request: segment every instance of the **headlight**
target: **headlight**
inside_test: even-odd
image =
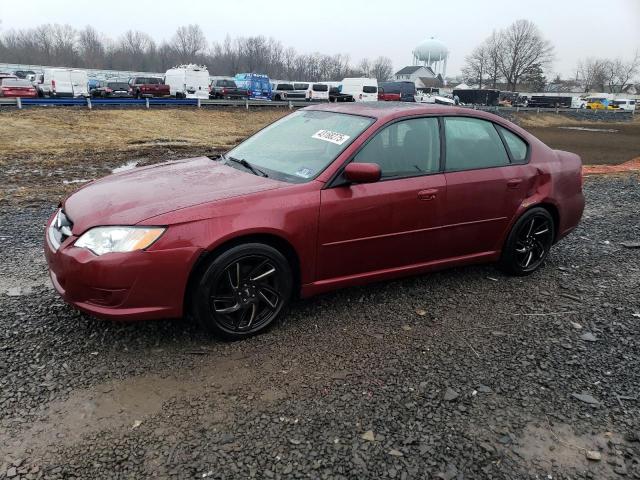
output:
[[[83,234],[75,243],[75,247],[87,248],[97,255],[113,252],[129,252],[146,248],[156,241],[162,234],[166,228],[154,227],[96,227]]]

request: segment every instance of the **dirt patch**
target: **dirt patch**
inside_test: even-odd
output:
[[[566,424],[557,424],[553,425],[546,419],[541,422],[528,424],[518,440],[518,446],[513,449],[513,453],[518,457],[531,464],[534,468],[549,471],[559,468],[563,471],[589,472],[596,478],[609,478],[614,474],[612,469],[616,467],[622,468],[624,464],[622,450],[626,446],[622,436],[609,431],[594,432],[578,435],[571,426]],[[602,459],[597,461],[587,459],[587,452],[596,452]]]
[[[640,171],[640,157],[636,158],[618,165],[587,165],[583,166],[583,175],[600,174],[618,174],[632,172],[636,172]]]
[[[527,115],[520,119],[520,125],[552,148],[574,152],[580,155],[585,165],[594,165],[603,164],[612,165],[619,164],[640,156],[640,117],[631,122],[583,122],[573,119],[555,115]]]
[[[251,395],[264,403],[272,403],[287,397],[285,390],[271,387],[270,382],[262,380],[244,356],[235,357],[225,359],[213,358],[200,368],[174,373],[168,376],[148,375],[130,377],[123,380],[116,379],[88,388],[75,390],[67,399],[50,402],[42,409],[40,418],[30,423],[18,434],[6,435],[0,434],[0,453],[16,458],[28,451],[41,454],[49,450],[52,445],[67,446],[75,444],[88,435],[117,429],[133,431],[141,427],[152,418],[162,417],[162,410],[166,405],[177,402],[189,402],[191,398],[205,397],[216,406],[216,415],[203,421],[203,426],[207,423],[224,423],[232,419],[229,402],[233,402],[234,396],[229,394],[242,386],[251,385]],[[86,355],[100,362],[100,351],[88,351]],[[165,355],[164,349],[156,349],[151,355]],[[209,354],[206,350],[194,351],[194,355]],[[261,368],[267,368],[272,363],[268,361],[261,364]],[[52,378],[45,383],[56,381]]]

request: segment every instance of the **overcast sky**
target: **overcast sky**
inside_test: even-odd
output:
[[[155,0],[111,0],[92,2],[73,0],[0,0],[0,28],[4,31],[13,28],[28,28],[43,23],[67,23],[79,28],[89,23],[113,39],[130,28],[148,32],[158,41],[169,39],[178,26],[193,23],[199,23],[210,41],[222,41],[227,33],[233,36],[261,35],[276,37],[286,46],[293,46],[301,53],[315,52],[348,54],[354,64],[364,57],[389,56],[397,69],[412,63],[412,49],[424,39],[433,36],[444,42],[450,50],[448,75],[459,73],[466,55],[495,29],[501,28],[522,17],[534,21],[556,48],[556,60],[548,74],[559,73],[566,77],[574,75],[578,59],[590,56],[631,57],[636,49],[640,49],[640,0],[486,0],[482,2],[475,0],[403,0],[396,2],[388,0],[297,0],[257,1],[185,0],[174,2]]]

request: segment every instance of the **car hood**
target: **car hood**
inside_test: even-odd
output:
[[[73,223],[73,234],[78,235],[92,227],[100,225],[133,225],[154,216],[195,205],[287,186],[286,183],[259,176],[233,168],[205,157],[200,157],[138,168],[125,172],[111,175],[88,184],[67,198],[64,204],[65,212]]]

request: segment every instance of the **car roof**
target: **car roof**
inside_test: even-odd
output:
[[[351,102],[349,103],[336,103],[312,106],[304,108],[310,110],[318,110],[359,115],[371,117],[378,119],[388,119],[406,116],[411,116],[423,114],[435,115],[448,114],[462,114],[471,115],[480,117],[484,117],[483,113],[472,109],[444,105],[430,104],[425,104],[402,102]]]
[[[309,106],[301,110],[325,111],[371,117],[378,122],[385,123],[399,118],[423,115],[461,116],[472,117],[487,120],[498,124],[511,130],[530,141],[535,138],[530,133],[504,118],[493,113],[475,109],[448,105],[412,103],[404,102],[363,102],[333,103]]]

